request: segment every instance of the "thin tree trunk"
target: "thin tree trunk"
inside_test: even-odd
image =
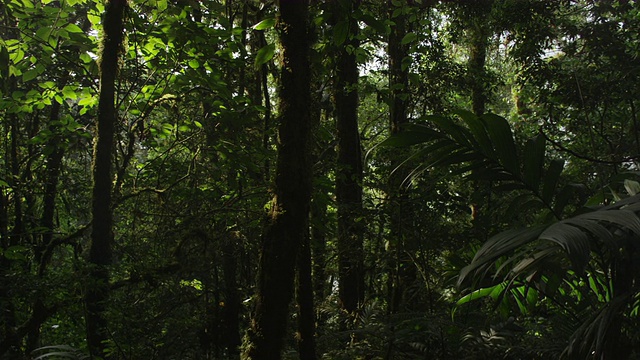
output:
[[[311,188],[311,168],[309,158],[309,141],[311,126],[309,113],[310,99],[310,76],[308,52],[309,46],[307,32],[308,2],[301,0],[281,0],[277,27],[280,32],[283,66],[281,73],[279,110],[280,118],[278,155],[276,167],[274,196],[262,240],[259,268],[258,287],[256,297],[256,307],[249,334],[249,342],[245,354],[245,359],[280,359],[287,328],[289,305],[292,298],[297,256],[301,245],[307,235]]]
[[[484,114],[488,98],[486,82],[485,69],[488,41],[488,36],[487,19],[492,7],[494,0],[482,0],[469,5],[472,12],[470,25],[468,29],[469,33],[469,53],[468,68],[471,86],[472,111],[479,116]]]
[[[241,304],[240,295],[238,291],[237,272],[237,262],[238,258],[240,237],[235,233],[230,233],[222,247],[224,285],[225,289],[223,314],[225,347],[230,358],[236,358],[239,354],[239,348],[241,344],[239,317]]]
[[[470,30],[472,33],[470,48],[470,54],[468,66],[471,78],[472,104],[472,110],[477,116],[484,114],[487,100],[485,80],[485,67],[487,47],[487,40],[483,30],[479,27],[483,25],[479,25]]]
[[[92,223],[91,244],[89,253],[90,277],[86,291],[85,300],[87,312],[86,316],[87,338],[90,353],[92,357],[110,357],[105,350],[109,336],[105,314],[106,304],[109,294],[109,266],[112,261],[113,224],[111,203],[112,181],[112,166],[111,162],[116,118],[115,99],[115,83],[118,71],[118,60],[123,40],[123,18],[125,9],[128,5],[126,0],[111,0],[106,4],[103,22],[103,49],[101,58],[100,87],[97,130],[94,152],[93,166]]]
[[[326,274],[325,270],[326,264],[326,229],[324,225],[327,220],[327,203],[322,199],[317,199],[320,197],[316,195],[311,205],[311,245],[313,264],[313,282],[315,298],[317,302],[323,301],[325,297],[326,279]]]
[[[357,86],[359,75],[354,49],[358,46],[356,38],[358,26],[356,20],[345,16],[357,11],[359,5],[358,1],[347,0],[334,2],[334,14],[335,21],[349,21],[349,33],[344,45],[338,45],[336,61],[334,98],[338,140],[337,159],[336,192],[338,227],[338,251],[339,297],[343,307],[349,313],[355,312],[364,300],[363,241],[363,231],[364,221],[362,217],[362,161],[360,139],[358,125],[358,95]],[[354,47],[349,52],[346,47]]]
[[[298,348],[300,359],[312,360],[317,358],[315,346],[315,326],[314,297],[312,279],[312,271],[310,245],[310,240],[308,235],[302,244],[298,258],[297,295],[297,300],[299,312],[298,329]]]
[[[388,193],[390,208],[390,238],[388,250],[388,269],[390,273],[388,279],[388,300],[389,312],[393,313],[398,311],[402,302],[402,296],[405,286],[405,274],[409,264],[403,264],[403,255],[406,248],[405,242],[410,210],[409,198],[402,184],[407,174],[403,169],[390,176]],[[407,46],[402,44],[402,40],[407,33],[405,16],[401,13],[393,16],[396,6],[389,0],[389,16],[395,24],[391,29],[388,45],[389,65],[389,86],[391,90],[390,113],[390,134],[397,134],[408,121],[407,114],[407,104],[408,76],[407,71],[402,69],[402,61],[407,55]],[[395,154],[392,160],[392,170],[403,160],[402,154]]]

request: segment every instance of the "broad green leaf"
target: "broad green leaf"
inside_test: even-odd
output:
[[[258,50],[255,61],[255,66],[257,67],[262,65],[266,63],[272,59],[274,55],[275,51],[275,44],[269,44],[265,46]]]
[[[564,167],[564,160],[556,159],[551,161],[544,175],[544,180],[542,192],[542,198],[546,203],[550,203],[555,193],[558,184],[560,180],[560,175]]]
[[[438,137],[436,133],[429,129],[423,128],[422,130],[412,129],[404,131],[401,131],[391,136],[385,140],[379,145],[384,146],[404,147],[427,142],[432,140]]]
[[[427,116],[425,119],[434,123],[443,131],[460,145],[462,146],[469,147],[470,143],[462,131],[460,126],[455,123],[452,119],[445,117],[433,115],[431,116]]]
[[[589,238],[588,234],[579,228],[564,222],[559,222],[550,226],[540,235],[540,239],[552,241],[560,246],[566,253],[573,266],[574,270],[579,273],[583,272],[590,258],[591,250]]]
[[[93,60],[89,54],[87,53],[83,53],[79,56],[83,63],[87,64],[92,62]]]
[[[386,34],[387,32],[387,28],[383,22],[368,14],[362,14],[361,19],[364,23],[373,28],[377,32],[381,34]]]
[[[539,135],[527,141],[524,149],[523,160],[523,180],[531,189],[533,191],[537,193],[542,177],[542,173],[545,156],[545,140],[543,136]]]
[[[462,269],[458,281],[458,286],[460,286],[472,272],[475,273],[480,272],[484,269],[492,265],[494,261],[501,257],[510,253],[516,249],[520,248],[529,243],[537,239],[546,226],[542,225],[536,227],[520,229],[513,229],[498,234],[490,238],[476,253],[471,263]]]
[[[157,4],[158,10],[163,11],[167,9],[168,2],[166,1],[168,0],[157,0]]]
[[[66,85],[62,90],[62,94],[67,98],[72,100],[76,100],[78,97],[77,86],[72,86]]]
[[[630,230],[637,236],[640,236],[640,218],[634,212],[625,210],[603,210],[599,211],[595,211],[588,213],[582,214],[574,218],[575,222],[583,219],[595,221],[603,221],[618,225],[622,228]]]
[[[637,195],[640,191],[640,183],[636,181],[628,179],[624,179],[624,186],[627,191],[627,193],[631,196]]]
[[[24,58],[25,54],[25,53],[20,47],[10,53],[10,55],[11,61],[15,64],[19,62]],[[6,48],[2,48],[5,50],[6,52]]]
[[[37,67],[33,69],[31,69],[23,73],[22,78],[23,82],[27,82],[37,77],[40,73],[40,72]]]
[[[12,260],[26,260],[26,257],[24,253],[27,251],[27,247],[20,245],[13,245],[15,246],[10,246],[4,250],[4,254],[3,254],[7,259]]]
[[[404,45],[408,44],[415,41],[417,38],[417,34],[415,33],[409,33],[405,35],[401,41],[401,44]]]
[[[334,26],[333,31],[333,43],[338,46],[342,45],[347,39],[347,38],[349,34],[349,22],[347,21],[341,20],[343,21],[340,21]]]
[[[460,117],[465,122],[474,141],[485,156],[496,161],[495,152],[491,140],[488,135],[484,124],[476,115],[471,112],[464,110],[458,110],[453,112]]]
[[[201,66],[200,65],[199,61],[195,59],[192,59],[188,61],[188,65],[193,69],[197,69]]]
[[[478,154],[467,149],[462,148],[457,150],[453,151],[442,152],[438,154],[434,154],[434,159],[435,161],[430,164],[429,167],[442,167],[450,165],[456,165],[464,163],[469,161],[482,159],[478,155]]]
[[[503,167],[514,174],[519,174],[519,167],[518,154],[511,130],[511,128],[507,120],[499,116],[491,114],[484,114],[481,118],[485,123],[488,135],[492,141],[498,159]]]
[[[276,20],[275,18],[266,18],[253,26],[252,28],[255,30],[265,30],[274,27]]]
[[[472,292],[463,297],[457,301],[456,305],[459,306],[474,300],[489,296],[493,297],[504,290],[505,286],[504,282],[493,286],[479,289]]]
[[[36,36],[45,41],[49,39],[51,32],[52,34],[52,29],[48,27],[40,27],[36,32]]]
[[[83,32],[81,28],[75,24],[71,23],[65,26],[65,30],[70,33],[81,33]]]

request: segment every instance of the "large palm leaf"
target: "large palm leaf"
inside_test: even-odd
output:
[[[423,145],[412,157],[423,160],[410,176],[416,176],[425,170],[435,166],[459,165],[453,172],[501,184],[503,189],[519,191],[510,208],[531,209],[546,209],[550,223],[506,231],[493,236],[478,250],[470,264],[463,268],[459,277],[459,286],[470,282],[477,289],[461,299],[459,305],[484,296],[501,301],[510,295],[524,312],[528,303],[537,301],[539,294],[549,297],[562,296],[561,283],[574,288],[574,296],[590,296],[595,299],[592,306],[593,316],[585,318],[574,334],[565,352],[567,356],[580,358],[608,356],[621,349],[615,347],[622,323],[631,314],[637,315],[638,295],[637,281],[640,243],[640,195],[631,196],[612,205],[595,208],[584,208],[580,214],[564,217],[564,211],[569,199],[569,187],[559,189],[564,160],[547,158],[545,140],[541,135],[531,139],[521,146],[516,145],[508,120],[495,115],[476,116],[469,112],[459,111],[457,115],[462,121],[440,116],[427,116],[428,125],[413,125],[404,132],[387,139],[384,144],[390,146]]]

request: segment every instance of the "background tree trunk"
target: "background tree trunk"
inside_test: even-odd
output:
[[[87,311],[86,319],[88,347],[92,357],[108,357],[106,351],[106,342],[109,338],[106,318],[104,314],[109,293],[109,281],[110,277],[108,268],[112,261],[113,219],[111,204],[112,179],[111,164],[115,124],[117,115],[115,107],[115,83],[118,71],[118,58],[123,44],[123,18],[127,0],[111,0],[106,5],[103,23],[103,50],[101,58],[100,87],[97,130],[95,142],[93,164],[92,223],[91,244],[89,257],[90,271],[90,278],[86,291],[85,299]]]
[[[281,74],[279,111],[280,119],[278,153],[275,178],[275,189],[267,224],[263,234],[259,266],[258,287],[256,297],[256,308],[249,333],[249,343],[245,352],[245,359],[280,359],[284,337],[286,333],[290,302],[292,298],[296,265],[300,247],[308,233],[308,222],[311,188],[311,168],[309,158],[309,142],[311,123],[309,114],[310,94],[309,46],[307,33],[308,1],[290,0],[281,0],[277,27],[280,32],[283,67]]]
[[[334,96],[338,143],[337,156],[336,195],[338,223],[338,249],[339,295],[342,305],[347,312],[353,313],[364,300],[363,242],[362,195],[362,161],[360,139],[358,125],[358,93],[357,86],[359,76],[355,52],[359,42],[355,39],[358,31],[357,22],[350,15],[358,9],[359,1],[334,1],[333,15],[335,22],[347,21],[349,30],[344,44],[337,44]]]
[[[408,173],[405,167],[390,176],[388,193],[390,208],[390,237],[388,250],[388,270],[390,274],[388,278],[388,304],[390,313],[397,312],[402,302],[402,294],[407,282],[407,273],[410,265],[403,260],[406,249],[405,241],[407,237],[406,231],[411,225],[406,223],[410,218],[410,203],[403,182]],[[397,7],[393,1],[389,1],[388,6],[390,19],[396,24],[391,27],[388,43],[389,69],[390,106],[389,111],[389,124],[391,134],[396,134],[402,131],[402,126],[408,122],[407,113],[407,101],[408,79],[407,70],[402,68],[402,61],[407,55],[407,46],[401,42],[407,33],[406,16],[401,12],[396,14]],[[402,153],[392,155],[391,169],[395,169],[407,156]]]

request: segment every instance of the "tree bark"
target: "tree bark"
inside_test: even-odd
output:
[[[239,354],[239,348],[241,344],[239,317],[241,305],[240,295],[238,290],[237,273],[237,261],[239,253],[239,248],[240,236],[236,233],[230,233],[222,245],[224,286],[225,286],[223,315],[224,329],[224,341],[227,352],[230,358],[236,358]]]
[[[312,269],[309,235],[302,244],[298,258],[297,295],[297,302],[299,311],[298,330],[298,350],[300,359],[312,360],[317,358],[315,344],[315,326],[314,297],[312,279]]]
[[[112,261],[113,223],[111,203],[112,193],[112,166],[111,162],[114,136],[114,131],[117,115],[115,105],[115,86],[118,70],[118,59],[124,38],[123,27],[123,18],[125,9],[128,5],[126,0],[111,0],[106,4],[103,22],[103,48],[100,67],[100,88],[98,112],[97,131],[95,142],[93,163],[92,216],[92,228],[89,258],[90,269],[89,280],[85,295],[87,338],[90,353],[93,358],[105,358],[110,356],[106,351],[106,342],[109,337],[105,312],[109,291],[109,266]]]
[[[470,45],[470,52],[468,65],[471,84],[472,111],[479,116],[485,113],[487,98],[485,80],[485,67],[487,47],[487,37],[483,28],[484,24],[479,24],[482,20],[478,19],[478,24],[474,24],[470,29],[471,34]]]
[[[358,43],[356,39],[358,24],[350,15],[358,9],[359,1],[348,0],[334,2],[333,14],[335,21],[348,21],[349,32],[344,45],[338,45],[336,60],[334,98],[338,140],[337,159],[336,193],[338,228],[338,250],[339,296],[342,305],[347,312],[353,313],[364,300],[363,241],[362,197],[362,163],[361,148],[358,124],[358,96],[357,85],[359,76],[355,53]]]
[[[390,235],[388,250],[388,311],[393,313],[398,311],[402,302],[402,296],[407,280],[407,271],[411,265],[404,260],[403,256],[407,248],[405,231],[408,227],[407,221],[410,217],[410,205],[409,198],[402,184],[408,174],[405,169],[401,169],[390,176],[388,195],[390,207]],[[402,127],[408,122],[407,111],[408,106],[407,102],[408,78],[407,70],[402,68],[402,61],[407,55],[407,46],[402,44],[402,40],[407,33],[406,18],[404,14],[393,15],[397,7],[393,5],[393,1],[389,1],[389,17],[394,23],[391,29],[388,42],[389,70],[390,105],[389,112],[389,124],[391,134],[396,134],[402,131]],[[391,168],[395,169],[405,158],[400,154],[395,154],[391,161]]]
[[[255,313],[249,331],[249,343],[244,354],[246,359],[280,359],[288,321],[289,307],[292,297],[297,258],[300,247],[307,235],[311,188],[309,141],[311,125],[309,113],[310,100],[309,39],[307,33],[308,1],[299,0],[281,0],[279,6],[278,28],[282,47],[282,62],[279,110],[280,117],[278,154],[276,166],[274,195],[262,239]]]

